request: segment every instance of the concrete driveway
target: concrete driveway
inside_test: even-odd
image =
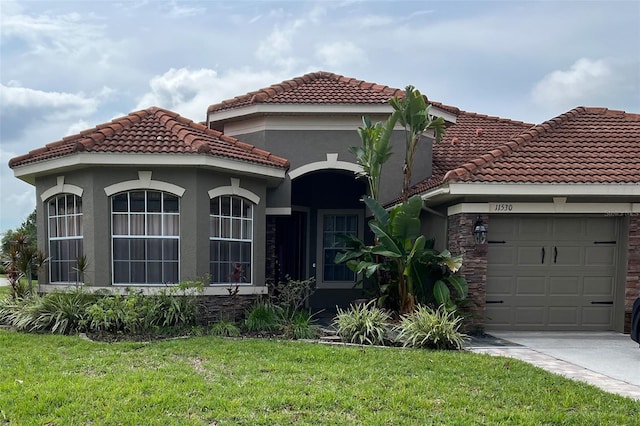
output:
[[[550,371],[595,385],[605,390],[640,400],[640,349],[637,343],[633,342],[629,335],[613,332],[492,332],[487,333],[503,341],[499,347],[477,347],[469,349],[477,352],[514,357],[533,364]]]

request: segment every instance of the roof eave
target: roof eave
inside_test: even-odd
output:
[[[218,123],[228,121],[248,118],[257,116],[282,114],[293,115],[341,115],[345,114],[358,115],[372,115],[391,114],[394,110],[388,103],[372,104],[302,104],[293,103],[289,104],[255,104],[226,110],[209,112],[207,118],[208,123],[214,122]],[[431,110],[432,115],[444,118],[447,123],[456,123],[456,115],[450,112],[432,105]]]
[[[84,152],[71,155],[15,166],[13,169],[15,177],[33,185],[37,176],[66,172],[86,167],[103,166],[136,166],[140,168],[161,166],[184,167],[194,167],[207,168],[237,175],[246,175],[266,179],[269,186],[275,186],[284,180],[288,168],[279,166],[256,163],[234,159],[196,154],[174,153],[170,154],[162,153],[149,154],[141,153],[91,153]]]

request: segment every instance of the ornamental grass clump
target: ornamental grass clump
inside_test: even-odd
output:
[[[451,349],[460,350],[467,336],[459,331],[462,319],[462,317],[456,315],[455,311],[448,311],[443,304],[435,310],[429,307],[422,305],[418,305],[412,313],[403,316],[400,323],[395,329],[397,333],[396,341],[400,342],[404,347],[439,349],[444,350]]]
[[[282,316],[282,308],[268,301],[257,301],[246,314],[245,325],[247,331],[259,333],[264,332],[276,332],[280,329]]]
[[[390,314],[376,305],[376,301],[373,300],[366,304],[359,304],[351,305],[349,309],[343,310],[338,307],[336,316],[333,322],[337,329],[339,335],[344,342],[360,344],[380,345],[384,345],[387,333],[387,325],[390,318]]]

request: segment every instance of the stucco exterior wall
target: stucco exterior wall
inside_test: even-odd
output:
[[[185,189],[184,193],[180,200],[180,265],[179,274],[180,280],[189,280],[202,277],[209,272],[209,198],[208,191],[215,188],[231,186],[231,176],[213,171],[193,168],[108,167],[78,170],[63,174],[65,183],[75,185],[83,189],[83,238],[84,252],[90,262],[85,277],[85,284],[95,286],[110,286],[112,282],[111,253],[111,213],[110,198],[104,191],[108,186],[127,181],[135,181],[139,179],[138,171],[150,171],[152,181],[159,181],[176,185]],[[264,286],[265,256],[265,227],[266,186],[264,182],[258,179],[237,176],[240,187],[257,195],[261,200],[254,208],[254,233],[252,285]],[[48,250],[47,243],[46,201],[40,199],[41,193],[56,185],[57,175],[36,178],[38,237],[38,244],[41,249]],[[43,285],[48,283],[48,270],[41,277]],[[145,189],[143,185],[136,189]]]
[[[267,150],[290,161],[290,172],[294,172],[298,168],[312,163],[327,161],[327,154],[339,154],[336,160],[356,164],[355,156],[348,151],[350,147],[362,145],[355,126],[352,130],[266,130],[243,134],[235,134],[234,137]],[[392,144],[394,153],[383,168],[380,199],[383,203],[390,202],[400,195],[402,189],[404,154],[404,131],[396,130],[392,138]],[[412,178],[412,185],[430,176],[432,172],[432,141],[425,137],[418,146],[415,156]],[[278,192],[287,190],[287,186],[282,186],[274,191],[273,197],[278,197],[282,200],[286,199],[287,195],[280,197]]]
[[[627,269],[625,288],[625,332],[630,332],[631,326],[631,321],[632,307],[635,300],[640,297],[640,216],[636,215],[629,216],[628,234]]]

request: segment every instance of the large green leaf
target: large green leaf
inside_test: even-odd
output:
[[[406,276],[411,276],[412,266],[414,262],[418,262],[424,251],[426,240],[424,236],[420,235],[415,241],[408,256],[407,257],[405,265],[404,274]]]
[[[449,305],[451,300],[450,295],[450,291],[448,287],[442,280],[437,280],[434,285],[433,294],[436,301],[439,305]]]
[[[364,196],[364,202],[374,215],[376,219],[383,227],[387,227],[389,222],[389,212],[376,200],[368,196]]]
[[[383,254],[378,252],[374,251],[379,248],[386,251],[390,253],[396,257],[400,257],[404,254],[402,249],[398,246],[394,240],[380,225],[380,224],[375,221],[370,221],[369,226],[370,228],[378,238],[380,244],[371,251],[377,254]]]
[[[465,278],[461,276],[457,275],[452,275],[447,278],[447,280],[452,286],[456,291],[460,298],[466,298],[468,293],[468,284]]]

